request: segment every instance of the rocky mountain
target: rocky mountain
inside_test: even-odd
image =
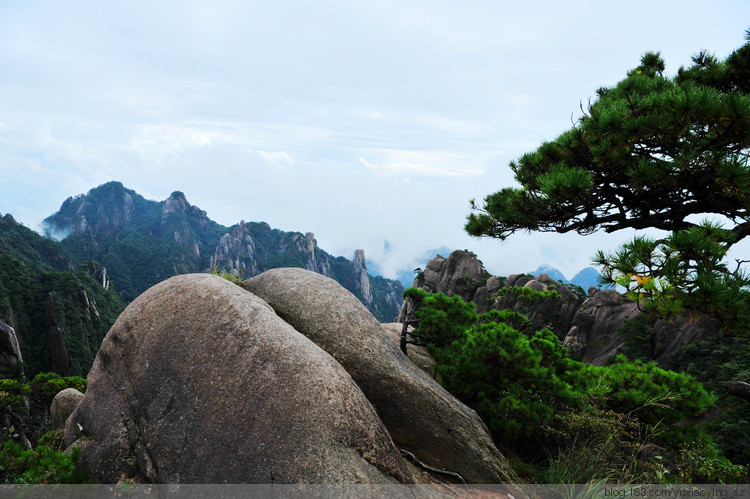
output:
[[[377,318],[389,322],[398,314],[403,288],[399,282],[368,274],[364,252],[356,250],[353,260],[333,256],[320,249],[313,233],[283,232],[263,222],[241,222],[229,228],[208,219],[206,212],[189,203],[182,192],[177,191],[161,202],[148,200],[117,182],[109,182],[81,195],[66,199],[59,211],[43,221],[44,232],[50,236],[63,235],[62,243],[77,263],[91,259],[102,263],[108,270],[115,287],[126,301],[130,301],[153,285],[173,275],[196,272],[225,271],[248,278],[274,267],[299,267],[333,278],[360,299]]]
[[[76,375],[85,376],[107,331],[124,307],[120,297],[111,289],[106,269],[95,262],[87,261],[75,265],[72,257],[62,244],[42,236],[18,223],[8,214],[0,219],[0,322],[7,338],[16,337],[23,357],[26,374],[30,376],[43,371],[52,371],[62,375]],[[16,373],[7,371],[11,363],[5,362],[0,368],[5,376],[13,377]]]
[[[475,303],[478,313],[511,308],[527,315],[535,328],[540,329],[544,327],[551,329],[562,339],[567,334],[578,306],[584,298],[544,273],[535,278],[529,274],[514,274],[507,277],[492,276],[473,252],[462,250],[454,250],[447,259],[440,254],[430,260],[424,270],[417,275],[412,286],[432,292],[440,292],[450,295],[458,295],[466,301]],[[529,309],[513,294],[507,294],[498,299],[498,293],[501,288],[515,287],[528,287],[539,291],[556,290],[560,296],[559,300],[539,303]],[[408,299],[403,302],[397,321],[402,322],[411,315],[411,304]]]
[[[555,278],[563,275],[551,267],[541,267],[537,270],[552,271],[552,275],[544,271],[535,277],[531,274],[513,274],[506,277],[491,276],[484,268],[482,263],[472,252],[457,249],[446,258],[439,254],[431,259],[425,269],[415,279],[412,286],[429,291],[461,296],[465,301],[474,303],[479,314],[494,310],[512,309],[527,314],[535,330],[545,327],[555,332],[574,358],[597,365],[603,365],[617,354],[626,354],[630,359],[655,360],[663,365],[672,365],[671,359],[680,357],[682,349],[689,343],[711,336],[715,337],[721,328],[719,324],[708,317],[680,318],[672,321],[658,320],[643,313],[635,303],[613,289],[601,289],[591,286],[585,295],[579,289],[575,292]],[[499,294],[500,289],[514,287],[530,288],[539,291],[556,291],[559,296],[556,300],[538,303],[530,307],[518,301],[513,293]],[[403,302],[398,321],[403,322],[410,314],[410,303],[408,299]]]
[[[578,286],[585,290],[592,286],[597,287],[601,287],[599,280],[599,273],[595,268],[588,267],[578,272],[569,282]]]

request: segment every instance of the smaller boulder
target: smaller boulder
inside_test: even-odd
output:
[[[524,284],[523,288],[529,288],[535,291],[543,292],[547,290],[547,286],[541,282],[537,280],[531,280]]]
[[[489,278],[488,279],[486,283],[486,288],[489,294],[492,294],[497,292],[502,286],[501,280],[494,276],[493,276]]]
[[[83,393],[73,388],[66,388],[56,394],[51,404],[50,411],[52,420],[51,424],[53,429],[63,429],[67,419],[76,409],[84,397]]]

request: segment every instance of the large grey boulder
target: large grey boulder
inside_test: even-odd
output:
[[[234,284],[208,273],[176,276],[147,290],[127,307],[105,337],[88,377],[88,392],[65,426],[66,444],[82,446],[82,467],[100,482],[111,483],[127,479],[138,482],[175,483],[391,483],[412,481],[402,458],[374,410],[344,369],[322,350],[279,318],[265,302]]]
[[[395,442],[428,465],[460,473],[468,482],[479,483],[517,482],[508,463],[494,445],[486,428],[475,412],[454,398],[403,354],[376,320],[354,296],[333,280],[302,269],[283,268],[270,270],[244,282],[245,288],[262,298],[285,320],[333,356],[349,373],[376,409]]]

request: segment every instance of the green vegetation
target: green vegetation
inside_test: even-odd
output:
[[[611,88],[599,88],[596,101],[589,105],[573,128],[510,164],[520,187],[507,187],[486,197],[481,205],[474,202],[465,228],[470,235],[505,238],[520,230],[591,233],[599,230],[658,228],[669,234],[658,241],[639,236],[612,255],[597,253],[594,262],[602,267],[605,283],[624,285],[643,309],[668,318],[684,310],[706,313],[723,321],[727,327],[744,330],[750,329],[750,278],[725,257],[732,246],[750,234],[750,170],[747,157],[750,150],[750,43],[746,43],[723,61],[703,52],[693,57],[693,64],[670,77],[664,75],[665,64],[658,53],[647,53],[626,78]],[[711,220],[696,220],[709,214],[728,223],[728,229]]]
[[[66,388],[73,388],[84,393],[86,389],[86,379],[76,376],[62,377],[55,373],[39,373],[30,382],[22,378],[6,378],[0,379],[0,413],[19,415],[23,419],[24,431],[30,439],[39,438],[48,425],[50,415],[49,408],[55,395]],[[2,434],[6,438],[11,436],[9,429],[5,427]]]
[[[101,283],[102,267],[93,261],[82,262],[77,268],[72,267],[70,255],[61,244],[42,236],[15,222],[0,223],[0,319],[14,327],[18,335],[28,375],[51,370],[64,374],[85,375],[90,368],[101,341],[125,306],[113,289],[105,289]],[[0,375],[9,376],[13,372],[0,372]],[[59,348],[64,342],[64,350]]]
[[[0,429],[0,483],[30,484],[51,483],[88,483],[87,477],[79,470],[75,470],[75,464],[80,456],[80,449],[75,448],[69,453],[64,453],[63,430],[48,431],[50,420],[49,408],[54,397],[58,392],[66,388],[74,388],[82,392],[86,391],[86,380],[80,377],[61,377],[55,373],[39,373],[32,381],[10,378],[0,379],[0,413],[10,421],[11,426]],[[32,443],[37,442],[34,448],[27,448],[17,442],[20,436],[26,437]]]
[[[74,446],[69,454],[49,445],[55,439],[46,439],[34,449],[26,449],[11,440],[5,441],[0,451],[0,482],[18,484],[69,484],[92,483],[82,470],[76,470],[76,463],[80,458],[80,448]]]
[[[681,483],[736,482],[746,473],[745,467],[732,464],[720,451],[710,436],[710,427],[692,422],[716,405],[718,399],[691,375],[662,369],[653,362],[631,361],[621,354],[607,366],[595,366],[572,360],[553,332],[529,327],[528,318],[520,312],[507,310],[477,316],[474,305],[461,299],[411,288],[404,293],[416,305],[414,317],[420,321],[412,337],[428,346],[436,361],[436,377],[448,390],[480,414],[503,451],[512,456],[518,470],[525,470],[528,479],[542,482],[593,483],[598,481]],[[508,293],[514,293],[529,305],[555,298],[551,295],[524,288],[509,288]]]

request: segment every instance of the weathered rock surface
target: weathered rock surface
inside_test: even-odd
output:
[[[718,321],[708,316],[693,317],[689,316],[678,316],[671,321],[657,320],[654,325],[654,335],[652,345],[653,349],[652,356],[659,364],[664,364],[681,353],[687,345],[701,339],[712,337],[720,331],[721,325]]]
[[[247,277],[257,275],[259,271],[258,261],[256,255],[256,248],[247,226],[243,220],[228,233],[222,236],[210,261],[210,269],[223,269],[235,275],[243,275]]]
[[[636,328],[654,328],[649,344],[639,346],[646,349],[647,356],[663,366],[673,368],[675,361],[687,345],[716,334],[722,327],[717,321],[707,316],[678,316],[668,320],[650,318],[638,309],[638,305],[613,289],[599,289],[592,287],[588,289],[588,296],[572,320],[571,327],[563,343],[575,358],[597,365],[603,365],[611,358],[620,353],[632,340],[627,330],[633,320]]]
[[[14,328],[0,320],[0,358],[3,362],[4,375],[8,377],[19,377],[23,375],[23,359],[17,335]]]
[[[373,299],[367,270],[364,250],[360,249],[355,250],[355,251],[352,263],[352,272],[354,279],[354,287],[358,290],[363,302],[367,305],[371,304]]]
[[[48,293],[45,305],[45,330],[51,349],[51,361],[52,371],[64,376],[69,376],[69,371],[68,352],[65,342],[64,335],[55,312],[52,292]]]
[[[50,407],[50,412],[52,420],[51,423],[53,429],[59,429],[63,428],[67,419],[75,410],[83,399],[85,394],[73,388],[66,388],[55,395]]]
[[[508,278],[505,287],[513,285],[531,289],[542,292],[547,291],[556,291],[558,298],[540,302],[531,306],[522,300],[515,299],[510,303],[496,300],[492,308],[499,310],[509,307],[518,312],[526,314],[531,322],[533,331],[546,328],[556,333],[562,339],[569,330],[573,319],[578,309],[580,298],[567,287],[552,279],[549,275],[543,273],[533,279],[528,280],[522,285],[518,284],[523,281],[518,278],[512,279]]]
[[[461,403],[406,358],[376,320],[358,300],[335,281],[301,269],[283,268],[268,271],[244,282],[245,288],[268,302],[281,317],[333,356],[349,373],[376,409],[395,442],[430,466],[447,469],[461,474],[468,482],[479,483],[513,482],[515,477],[506,460],[493,444],[486,428],[475,412]]]
[[[413,280],[412,287],[424,289],[434,293],[441,292],[449,296],[458,294],[466,301],[470,301],[476,292],[480,282],[485,276],[482,264],[473,253],[461,250],[455,250],[446,258],[439,254],[428,262],[424,270]],[[409,300],[404,300],[396,322],[403,322],[411,316],[412,308]]]
[[[482,314],[494,309],[499,310],[510,309],[525,314],[530,320],[534,329],[549,328],[562,338],[567,334],[571,326],[571,322],[578,308],[580,300],[570,289],[543,273],[535,278],[525,274],[513,274],[504,279],[489,275],[476,255],[467,251],[457,250],[452,252],[447,259],[439,255],[429,261],[424,271],[415,278],[412,286],[435,293],[442,292],[449,296],[458,295],[465,301],[475,303],[477,313]],[[560,295],[559,299],[542,302],[530,306],[512,294],[507,294],[503,300],[498,299],[498,292],[502,289],[516,286],[529,288],[539,291],[555,290]],[[409,299],[404,299],[396,322],[403,322],[413,316],[414,306]]]
[[[321,253],[313,232],[308,232],[303,235],[299,233],[290,233],[290,242],[295,246],[296,251],[302,255],[305,262],[306,269],[329,277],[331,271],[330,267],[330,263],[327,256]]]
[[[411,344],[407,344],[407,348],[408,358],[418,367],[430,375],[434,375],[434,370],[436,363],[429,351],[425,346]],[[388,334],[395,344],[400,346],[400,340],[403,327],[403,323],[386,323],[380,325]],[[407,326],[409,331],[415,329],[411,326]]]
[[[15,329],[1,320],[0,322],[0,361],[3,361],[1,372],[3,377],[19,379],[23,378],[23,359]],[[23,446],[27,448],[31,448],[31,443],[26,434],[25,429],[24,418],[22,417],[23,411],[15,412],[12,405],[8,404],[0,408],[0,427],[7,429],[13,427],[17,430],[11,433],[16,441]],[[27,394],[22,394],[21,399],[27,413],[29,408],[29,400]]]
[[[597,365],[604,365],[609,358],[615,356],[626,343],[626,338],[620,334],[625,324],[640,314],[636,304],[627,300],[615,290],[590,288],[588,297],[583,303],[573,319],[571,328],[564,340],[564,344],[576,358]]]
[[[86,396],[65,424],[66,445],[82,445],[82,467],[96,479],[109,484],[127,478],[139,482],[176,483],[304,483],[411,482],[411,478],[397,450],[369,402],[342,367],[326,353],[277,316],[266,303],[236,285],[210,274],[177,275],[149,289],[128,306],[104,339],[89,376]]]

